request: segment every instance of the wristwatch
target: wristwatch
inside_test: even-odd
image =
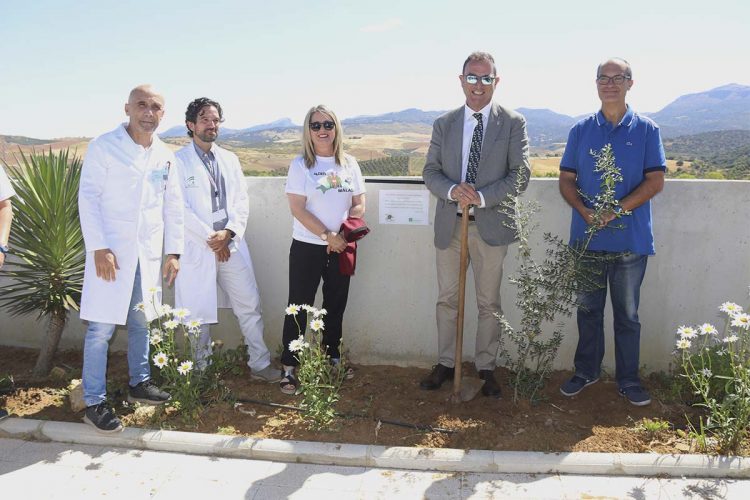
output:
[[[327,242],[328,240],[328,236],[329,232],[327,230],[325,231],[319,235],[320,239]]]
[[[8,254],[10,250],[8,246],[6,245],[0,245],[0,252],[4,254]]]

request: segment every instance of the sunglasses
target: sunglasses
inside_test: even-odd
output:
[[[321,123],[322,122],[310,122],[309,125],[310,129],[314,131],[318,131],[322,128],[329,131],[334,129],[336,124],[332,121],[325,121]]]
[[[464,80],[469,84],[474,85],[480,80],[483,85],[490,85],[495,81],[495,76],[489,75],[485,75],[480,77],[472,74],[464,75]]]

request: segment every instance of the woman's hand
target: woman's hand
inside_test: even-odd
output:
[[[328,237],[327,253],[333,252],[340,253],[346,249],[347,243],[343,236],[339,233],[335,233],[331,232]]]

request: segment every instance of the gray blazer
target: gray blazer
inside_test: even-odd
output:
[[[525,118],[514,111],[505,109],[493,102],[482,147],[475,186],[483,195],[486,207],[473,209],[479,233],[485,242],[493,246],[506,245],[516,240],[515,231],[505,226],[511,221],[498,211],[500,204],[507,199],[508,194],[516,194],[516,178],[521,173],[524,177],[522,190],[526,188],[530,172],[528,144]],[[450,186],[462,182],[461,173],[464,115],[464,105],[457,109],[439,117],[434,123],[431,141],[423,172],[423,179],[428,189],[438,198],[434,223],[435,236],[434,243],[437,248],[446,249],[450,244],[457,219],[457,204],[447,198]]]

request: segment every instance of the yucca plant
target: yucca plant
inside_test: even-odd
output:
[[[39,320],[47,318],[47,329],[33,373],[36,378],[48,375],[70,310],[79,310],[85,260],[85,251],[79,220],[77,199],[82,163],[75,155],[69,160],[69,150],[54,153],[50,150],[48,154],[33,152],[28,156],[21,152],[19,165],[12,167],[6,164],[10,174],[10,179],[17,196],[13,198],[14,219],[10,240],[13,258],[8,260],[2,274],[10,279],[0,290],[0,305],[7,306],[11,315],[37,314]]]

